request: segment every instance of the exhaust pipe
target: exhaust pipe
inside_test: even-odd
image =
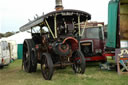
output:
[[[56,0],[56,6],[55,7],[56,11],[63,10],[62,0]]]

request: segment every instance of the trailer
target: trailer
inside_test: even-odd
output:
[[[107,40],[105,50],[105,56],[114,56],[114,57],[116,61],[117,69],[119,74],[123,73],[128,72],[128,68],[127,70],[128,64],[128,56],[127,58],[128,54],[128,0],[112,0],[109,2],[108,11],[108,21],[107,36]]]
[[[11,60],[11,58],[9,52],[9,47],[7,41],[3,40],[1,40],[0,43],[0,68],[4,68],[2,67],[9,65]]]
[[[128,21],[128,1],[126,0],[112,0],[109,2],[108,11],[108,21],[107,36],[106,49],[105,49],[108,54],[107,54],[108,56],[110,52],[111,54],[109,55],[113,54],[114,55],[116,47],[117,48],[121,48],[121,47],[125,48],[123,47],[127,48],[128,40],[128,23],[127,25]]]

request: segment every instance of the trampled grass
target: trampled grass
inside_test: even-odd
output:
[[[116,71],[110,71],[100,70],[98,63],[94,63],[91,65],[87,65],[86,71],[85,74],[81,75],[79,74],[74,74],[71,67],[66,67],[68,68],[64,69],[55,70],[54,73],[52,80],[48,81],[43,79],[40,68],[40,65],[38,65],[38,69],[37,72],[33,73],[27,73],[21,70],[21,60],[16,60],[8,66],[7,66],[2,69],[0,69],[0,85],[128,85],[128,75],[118,75]]]

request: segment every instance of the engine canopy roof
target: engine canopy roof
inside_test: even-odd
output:
[[[91,19],[91,15],[89,13],[82,11],[78,10],[66,9],[65,10],[55,11],[49,13],[45,15],[43,15],[39,17],[34,20],[29,22],[29,23],[26,24],[21,27],[20,26],[20,31],[26,31],[32,28],[33,27],[37,26],[45,21],[45,19],[48,20],[46,19],[53,21],[55,15],[58,19],[57,18],[58,21],[62,19],[68,20],[73,19],[73,20],[76,24],[78,20],[78,16],[80,16],[80,22],[87,21],[85,20],[90,20]]]

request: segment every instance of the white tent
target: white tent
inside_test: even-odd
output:
[[[29,33],[25,31],[26,32],[21,32],[11,36],[6,39],[9,40],[13,41],[11,40],[16,41],[16,44],[23,44],[23,43],[25,39],[28,39],[32,38],[31,35],[31,33]]]
[[[11,51],[13,56],[15,55],[17,55],[17,58],[20,59],[22,58],[23,54],[23,43],[25,39],[31,39],[32,37],[31,38],[31,33],[29,33],[25,31],[26,32],[21,32],[11,36],[7,38],[8,42],[10,41],[14,41],[17,43],[11,42],[10,43],[11,46],[9,47],[13,47],[17,50],[12,49]],[[16,54],[16,53],[17,53],[18,54]]]
[[[25,31],[26,32],[20,32],[16,34],[9,37],[0,39],[0,41],[7,41],[9,46],[10,52],[9,50],[11,58],[13,59],[17,59],[17,58],[21,59],[22,57],[22,53],[23,55],[22,51],[23,47],[23,43],[25,39],[31,39],[32,37],[31,38],[31,33],[29,33]]]
[[[7,38],[3,37],[5,38],[1,38],[0,41],[7,41]]]
[[[18,58],[17,53],[17,45],[15,41],[13,40],[8,40],[7,43],[8,41],[9,50],[11,58],[15,60],[16,59]]]

